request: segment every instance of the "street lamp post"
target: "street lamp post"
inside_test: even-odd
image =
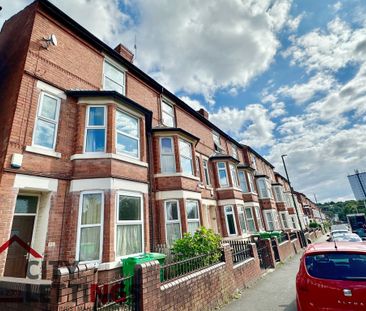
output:
[[[297,205],[295,199],[293,191],[289,177],[285,161],[285,159],[284,159],[287,155],[285,154],[283,155],[281,155],[282,160],[286,176],[290,189],[292,197],[293,202],[297,216],[298,221],[300,226],[301,234],[302,241],[304,246],[307,246],[307,240],[306,242],[304,231],[300,217]]]

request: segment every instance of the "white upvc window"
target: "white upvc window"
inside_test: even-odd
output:
[[[256,157],[253,155],[251,155],[250,159],[251,157],[251,165],[256,171],[257,169]]]
[[[246,233],[247,231],[247,226],[245,216],[244,205],[239,205],[237,206],[238,210],[238,216],[241,229],[243,233]]]
[[[294,229],[299,229],[298,219],[297,219],[296,215],[292,215],[290,216],[293,228]]]
[[[237,231],[235,217],[234,210],[232,205],[226,205],[228,206],[224,206],[224,210],[226,223],[228,235],[231,236],[237,235]]]
[[[268,230],[271,231],[275,230],[275,221],[274,223],[273,215],[271,211],[265,211],[264,213],[266,218],[266,222]]]
[[[286,198],[286,201],[289,207],[293,208],[295,207],[294,204],[293,199],[291,193],[287,193],[285,194]]]
[[[32,145],[40,147],[47,149],[54,150],[56,144],[58,125],[61,99],[45,92],[41,92],[39,100],[37,115],[34,128],[33,139]]]
[[[271,192],[271,188],[267,179],[263,177],[264,178],[259,178],[258,177],[257,182],[259,193],[260,198],[272,198]]]
[[[260,209],[260,207],[259,206],[255,206],[254,208],[257,221],[258,227],[259,230],[262,231],[264,230],[264,227],[261,214]]]
[[[248,186],[250,187],[248,188],[249,192],[256,193],[256,190],[254,184],[254,177],[252,173],[248,172],[247,171],[247,175],[249,183]]]
[[[198,201],[192,200],[187,200],[186,203],[187,224],[187,231],[193,235],[199,227],[200,225],[199,212],[199,208]]]
[[[287,229],[291,228],[289,226],[288,220],[288,216],[287,212],[280,212],[281,220],[281,221],[283,228]]]
[[[225,162],[218,162],[217,165],[218,172],[218,176],[220,187],[227,187],[229,186],[227,172],[226,166]]]
[[[117,92],[123,95],[125,95],[125,71],[120,68],[119,68],[111,62],[106,60],[104,62],[104,68],[103,89],[106,90],[112,90]]]
[[[252,208],[250,207],[246,207],[245,209],[247,222],[248,224],[248,228],[249,232],[256,232],[256,227],[254,218]]]
[[[182,237],[181,230],[181,224],[180,215],[179,204],[178,200],[170,200],[164,202],[165,211],[166,231],[166,240],[168,245],[171,246],[176,240],[181,238]]]
[[[284,198],[282,187],[283,186],[275,185],[277,186],[272,186],[275,197],[276,202],[283,202],[285,201]]]
[[[210,186],[211,184],[209,170],[208,164],[208,160],[204,159],[203,160],[203,166],[204,176],[206,184],[206,186]]]
[[[238,149],[236,145],[232,144],[232,155],[235,159],[239,160],[238,153]]]
[[[101,191],[86,191],[81,193],[79,205],[78,228],[77,238],[76,259],[81,262],[100,262],[102,258],[103,238],[103,226],[104,204],[104,193]]]
[[[239,182],[237,172],[235,165],[230,163],[229,165],[232,182],[232,185],[235,187],[239,187]]]
[[[161,103],[161,104],[162,124],[169,127],[175,127],[175,119],[174,106],[164,100]]]
[[[197,154],[196,157],[196,176],[199,177],[200,181],[202,180],[201,172],[200,159],[200,158]]]
[[[176,171],[176,166],[174,148],[174,141],[172,137],[161,137],[160,140],[160,157],[161,169],[161,173],[175,173]]]
[[[218,133],[214,132],[211,134],[213,134],[214,148],[217,151],[221,151],[222,149],[221,145],[220,136]]]
[[[247,193],[250,192],[248,188],[248,184],[246,178],[246,172],[244,171],[239,171],[238,174],[239,179],[240,183],[240,187],[243,193]]]
[[[106,127],[107,125],[106,106],[87,106],[86,119],[85,138],[84,147],[84,151],[88,153],[95,152],[105,152],[106,148]]]
[[[179,146],[180,160],[181,168],[182,172],[186,174],[193,175],[193,170],[192,151],[192,144],[182,139],[179,139]]]
[[[120,192],[117,194],[116,223],[116,257],[122,257],[140,254],[143,253],[144,247],[144,238],[143,215],[143,194],[126,192]]]
[[[140,159],[140,123],[138,118],[127,113],[123,111],[117,110],[116,113],[116,149],[117,153],[126,155],[135,158]]]

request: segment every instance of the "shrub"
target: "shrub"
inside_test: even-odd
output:
[[[215,233],[210,229],[206,229],[205,227],[201,227],[196,230],[193,236],[189,233],[185,233],[182,239],[176,240],[172,248],[175,258],[175,260],[182,260],[187,259],[201,255],[209,255],[205,259],[205,264],[210,264],[216,262],[220,259],[221,255],[221,236]]]
[[[309,227],[312,228],[321,228],[321,225],[315,222],[310,222]]]

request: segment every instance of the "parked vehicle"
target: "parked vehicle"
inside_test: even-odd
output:
[[[348,214],[347,217],[348,223],[351,228],[352,232],[353,232],[359,235],[361,238],[366,239],[366,218],[364,213],[361,213],[357,214]]]
[[[336,225],[332,225],[331,227],[331,231],[329,235],[327,235],[328,237],[327,241],[332,241],[334,237],[340,236],[349,233],[351,233],[350,229],[348,225],[349,224],[340,224]]]
[[[344,234],[339,234],[332,237],[334,238],[331,238],[331,241],[338,242],[362,242],[362,240],[357,234],[353,233],[346,233]]]
[[[341,242],[336,243],[318,243],[309,245],[301,259],[299,271],[296,278],[297,304],[298,311],[323,310],[334,310],[332,311],[351,310],[355,311],[362,310],[366,310],[366,244],[362,242],[357,243]]]

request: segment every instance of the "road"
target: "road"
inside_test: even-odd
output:
[[[221,309],[223,311],[240,311],[244,310],[257,311],[296,311],[296,299],[295,280],[298,269],[301,252],[290,259],[284,264],[279,265],[276,270],[266,275],[258,281],[250,288],[243,290],[241,297]],[[325,241],[325,236],[319,239]]]

